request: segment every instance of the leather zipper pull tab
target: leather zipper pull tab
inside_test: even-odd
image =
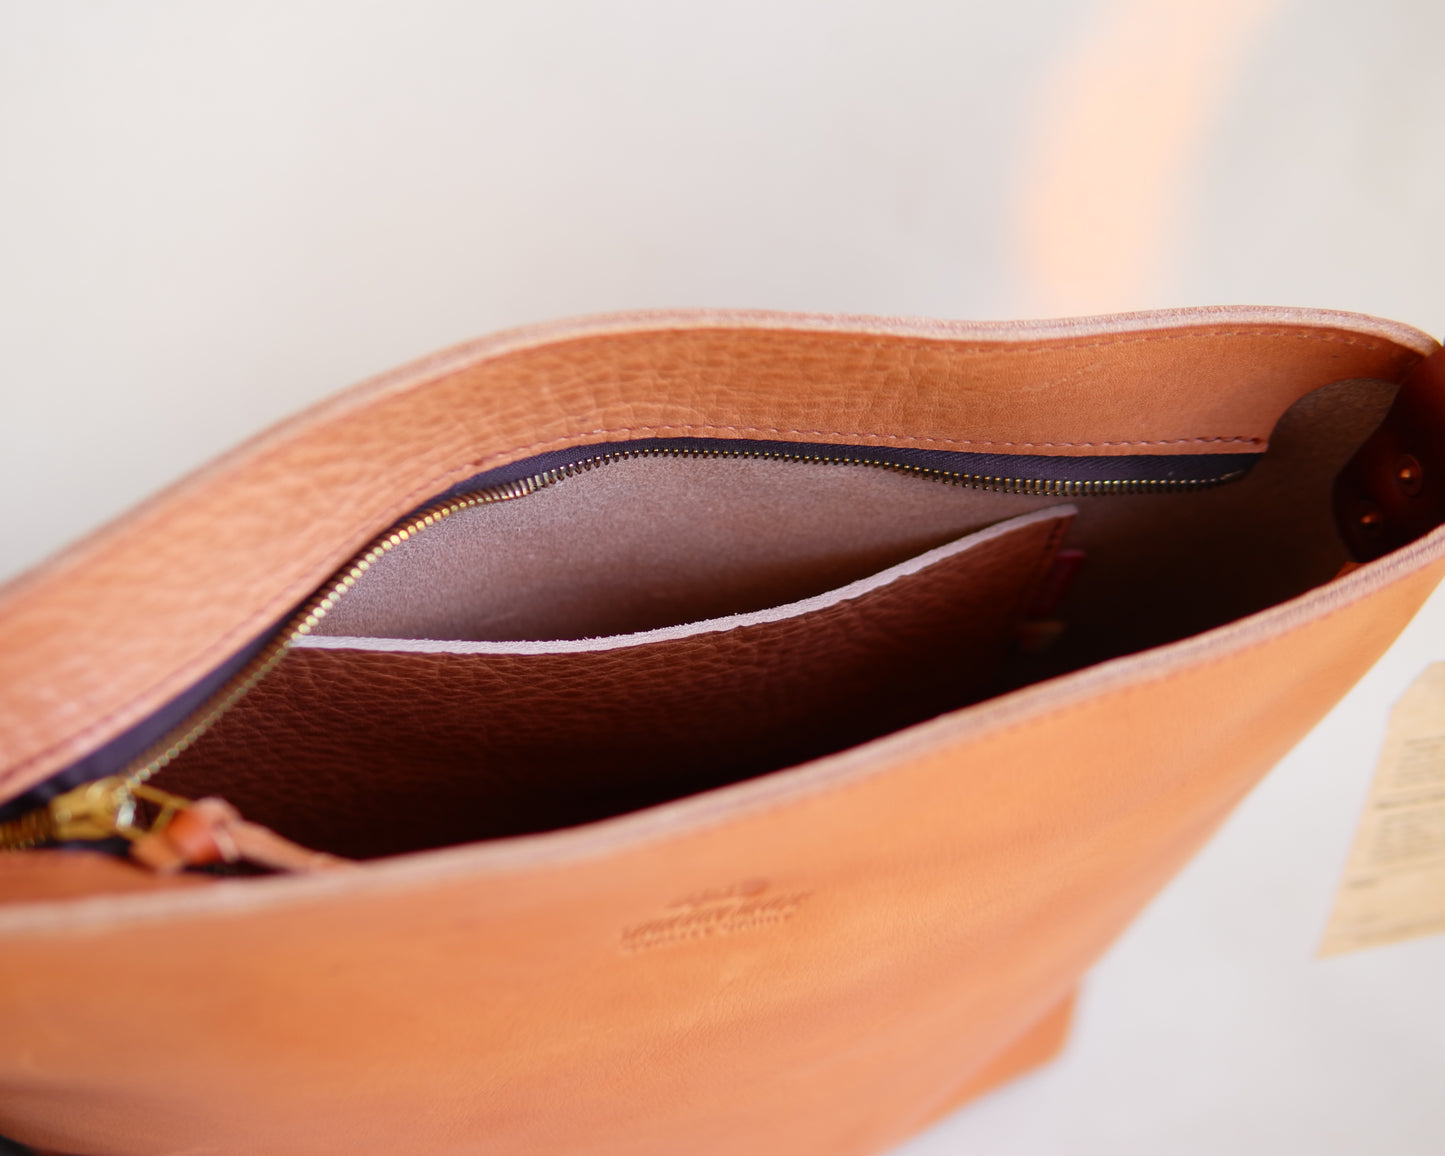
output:
[[[130,857],[160,873],[174,873],[186,868],[213,864],[243,862],[281,872],[305,873],[337,867],[349,861],[300,846],[255,823],[245,821],[234,807],[220,798],[207,798],[187,803],[164,826],[154,827],[132,843]]]
[[[0,850],[19,850],[56,843],[97,842],[121,837],[129,842],[131,859],[164,874],[216,863],[244,862],[279,872],[304,873],[341,866],[352,861],[305,848],[260,825],[246,821],[232,805],[216,797],[192,801],[122,776],[111,776],[82,785],[50,799],[46,805],[0,826]]]

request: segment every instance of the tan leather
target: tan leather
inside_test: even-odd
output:
[[[195,883],[58,852],[0,857],[0,1132],[54,1151],[120,1156],[196,1150],[227,1156],[453,1152],[863,1156],[896,1142],[970,1094],[1049,1052],[1079,976],[1260,777],[1377,658],[1445,573],[1445,528],[1240,620],[994,698],[815,761],[582,827],[402,856],[315,875]],[[429,487],[475,468],[486,430],[575,421],[553,404],[567,389],[606,392],[586,364],[564,360],[590,341],[605,368],[619,348],[714,350],[713,341],[737,342],[688,381],[752,382],[751,404],[845,419],[898,438],[906,420],[963,435],[1009,411],[1027,441],[1076,402],[1072,421],[1114,423],[1100,441],[1163,438],[1169,418],[1231,417],[1261,430],[1308,386],[1355,375],[1397,380],[1431,343],[1381,323],[1312,316],[1199,315],[1013,332],[1014,344],[971,353],[961,331],[791,321],[802,333],[726,328],[585,337],[539,356],[556,376],[526,377],[527,351],[448,363],[334,407],[255,446],[12,591],[0,621],[17,627],[0,691],[9,794],[159,701],[320,581],[327,566]],[[385,416],[399,432],[417,405],[411,456],[350,457],[359,426]],[[666,376],[642,359],[607,388],[645,400]],[[480,366],[511,365],[522,385],[474,395]],[[806,389],[768,352],[795,340]],[[289,511],[302,480],[333,500]],[[1433,396],[1433,362],[1406,389]],[[267,509],[285,514],[268,534],[251,520]],[[447,389],[465,418],[429,407]],[[1426,437],[1419,449],[1431,474],[1442,466]],[[1360,485],[1398,485],[1386,469]]]
[[[442,1152],[480,1146],[499,1153],[594,1152],[600,1136],[616,1154],[869,1153],[896,1142],[955,1100],[958,1088],[1057,1004],[1137,910],[1195,850],[1247,790],[1380,654],[1445,571],[1445,531],[1284,605],[1206,635],[1064,677],[806,766],[584,828],[388,860],[343,873],[255,880],[91,902],[0,906],[0,1125],[19,1139],[65,1151],[138,1156],[197,1148],[230,1154]]]
[[[244,864],[280,872],[312,872],[345,866],[347,861],[299,845],[258,824],[245,820],[233,804],[223,799],[207,797],[193,801],[162,828],[149,831],[134,842],[129,851],[129,858],[157,873],[170,876],[189,868],[228,864]]]
[[[185,797],[221,792],[249,818],[302,843],[351,857],[370,857],[572,825],[621,813],[786,767],[892,732],[980,698],[997,675],[1006,650],[1070,520],[1071,506],[1001,524],[829,595],[770,611],[616,639],[552,645],[494,644],[484,649],[361,649],[364,639],[334,639],[346,649],[297,649],[196,747],[153,782]]]
[[[0,893],[5,903],[13,904],[66,899],[96,898],[102,896],[177,887],[207,886],[211,881],[199,875],[176,875],[163,880],[143,867],[113,855],[81,850],[58,850],[39,849],[20,853],[0,854]]]
[[[1068,1041],[1078,993],[1072,992],[1063,1000],[954,1092],[952,1099],[936,1113],[935,1119],[942,1119],[972,1101],[1047,1064],[1059,1055]]]
[[[1340,476],[1335,493],[1336,518],[1356,558],[1376,558],[1411,541],[1445,519],[1445,478],[1432,465],[1445,459],[1445,356],[1438,352],[1419,363],[1409,375],[1386,420]]]
[[[1067,322],[971,324],[735,313],[653,314],[538,327],[463,346],[372,382],[283,424],[170,489],[117,524],[4,588],[0,607],[0,797],[18,793],[142,719],[287,613],[371,535],[414,506],[475,472],[548,449],[644,436],[726,436],[1048,454],[1209,453],[1261,447],[1280,412],[1314,387],[1351,376],[1397,380],[1436,344],[1418,330],[1355,315],[1284,309],[1178,310]]]

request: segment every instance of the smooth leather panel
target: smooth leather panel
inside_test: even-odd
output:
[[[213,880],[198,874],[163,877],[123,858],[107,853],[68,848],[63,850],[39,849],[22,852],[0,853],[0,903],[21,903],[74,899],[88,899],[177,887],[204,887]]]
[[[468,652],[343,649],[297,649],[210,733],[153,781],[186,797],[222,795],[247,817],[311,847],[358,859],[559,827],[613,815],[817,758],[975,701],[987,690],[1069,522],[1071,506],[1003,523],[825,597],[766,612],[633,636],[572,645],[497,644]]]
[[[824,442],[1081,454],[1224,452],[1262,445],[1279,414],[1310,389],[1346,377],[1397,379],[1436,344],[1415,330],[1363,317],[1302,310],[1225,309],[1176,311],[1058,323],[968,324],[720,313],[644,315],[533,329],[478,342],[372,382],[273,430],[168,490],[121,521],[5,588],[0,611],[0,797],[12,797],[145,717],[285,615],[359,546],[402,513],[481,470],[548,449],[642,436],[751,436]]]
[[[1003,1051],[952,1093],[948,1102],[933,1113],[930,1122],[936,1122],[952,1114],[968,1103],[1053,1061],[1066,1046],[1071,1032],[1078,992],[1071,993]]]
[[[1127,922],[1196,849],[1250,787],[1380,655],[1445,573],[1445,530],[1283,606],[1209,634],[972,707],[846,754],[651,811],[571,831],[385,861],[339,875],[233,883],[104,901],[0,906],[0,1132],[56,1150],[127,1156],[194,1150],[221,1156],[392,1156],[393,1152],[526,1154],[860,1156],[886,1148],[919,1126],[1060,1001]]]

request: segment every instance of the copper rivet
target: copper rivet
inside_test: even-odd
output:
[[[1423,485],[1423,470],[1417,459],[1410,455],[1403,455],[1397,460],[1396,469],[1396,482],[1401,491],[1410,497],[1419,493]]]
[[[1371,506],[1362,510],[1358,517],[1359,524],[1368,529],[1376,528],[1382,523],[1383,517],[1379,509]]]

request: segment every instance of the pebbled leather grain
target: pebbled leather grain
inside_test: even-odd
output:
[[[435,356],[351,391],[263,434],[0,592],[0,798],[12,797],[129,728],[278,621],[365,541],[409,509],[476,472],[548,449],[644,436],[720,436],[1064,454],[1229,452],[1263,445],[1277,416],[1316,386],[1351,376],[1398,379],[1436,343],[1408,327],[1354,315],[1304,310],[1239,308],[1187,310],[1039,323],[953,323],[717,312],[621,316],[512,332]]]
[[[619,639],[605,649],[455,653],[360,649],[365,640],[334,639],[359,648],[297,649],[203,740],[154,780],[157,786],[188,797],[221,793],[248,818],[301,843],[348,857],[364,858],[568,826],[623,813],[800,763],[884,735],[974,701],[987,690],[1074,511],[1067,507],[1014,519],[925,556],[937,559],[913,573],[884,572],[838,601],[822,599],[698,627]]]
[[[1445,574],[1445,530],[1438,528],[1308,592],[1205,633],[1065,675],[800,766],[582,827],[382,860],[316,876],[216,882],[149,876],[84,855],[0,856],[0,1132],[51,1151],[119,1156],[202,1150],[220,1156],[390,1156],[394,1153],[863,1156],[895,1143],[959,1101],[1057,1047],[1067,998],[1081,975],[1246,792],[1372,664]],[[629,338],[622,322],[477,346],[371,387],[267,436],[6,593],[0,723],[9,792],[98,741],[276,616],[381,522],[487,457],[516,452],[516,429],[583,428],[555,403],[632,398],[641,421],[660,403],[708,416],[720,396],[678,390],[676,351],[738,341],[739,357],[698,360],[741,408],[750,381],[758,411],[810,410],[819,429],[858,416],[880,436],[972,436],[1009,403],[1014,435],[1034,438],[1061,414],[1113,426],[1105,439],[1166,436],[1174,414],[1197,437],[1223,415],[1265,431],[1291,392],[1356,374],[1396,379],[1434,343],[1388,323],[1285,311],[1222,311],[1099,320],[1053,327],[933,327],[847,320],[650,318]],[[605,346],[615,335],[643,361],[616,391],[587,367],[618,368]],[[835,361],[813,357],[825,337],[852,352]],[[776,346],[817,377],[782,374]],[[602,343],[567,371],[567,344]]]

